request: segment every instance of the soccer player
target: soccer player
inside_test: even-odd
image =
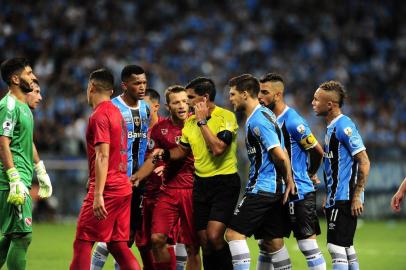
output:
[[[264,239],[268,245],[269,262],[268,267],[258,269],[291,269],[291,263],[283,239],[287,232],[285,227],[287,222],[285,209],[282,205],[286,203],[289,195],[294,194],[294,186],[289,159],[284,150],[282,134],[276,122],[275,115],[268,109],[260,105],[257,97],[259,92],[259,81],[250,74],[244,74],[229,80],[230,89],[229,93],[230,99],[235,111],[244,112],[247,118],[245,127],[247,152],[250,160],[249,180],[246,188],[245,195],[235,211],[226,233],[226,238],[229,244],[233,260],[234,270],[245,270],[250,268],[250,256],[246,238],[254,234],[256,239]]]
[[[321,84],[315,92],[312,103],[313,109],[317,115],[323,117],[327,124],[327,132],[325,137],[324,154],[324,161],[323,161],[327,192],[325,207],[326,217],[328,226],[327,237],[327,243],[328,250],[332,257],[333,269],[359,269],[359,265],[353,243],[357,222],[357,217],[361,215],[363,211],[363,195],[370,168],[370,162],[364,145],[361,137],[353,121],[347,116],[342,114],[341,110],[346,94],[342,85],[336,81],[329,81]]]
[[[130,177],[143,164],[148,142],[147,135],[150,118],[150,109],[148,104],[143,100],[147,86],[147,81],[145,72],[142,67],[135,65],[128,65],[123,68],[121,75],[121,86],[123,93],[112,100],[113,104],[118,107],[125,121],[127,128],[127,136],[128,144],[127,148],[128,154],[128,164],[127,175]],[[131,204],[130,231],[130,235],[128,243],[130,247],[134,242],[135,232],[141,229],[141,209],[142,195],[144,186],[134,187]],[[108,256],[108,251],[105,243],[98,243],[92,258],[92,270],[102,269]],[[143,257],[143,251],[139,250]]]
[[[401,202],[403,201],[404,195],[406,192],[406,178],[405,178],[400,185],[398,190],[394,195],[391,201],[391,206],[394,211],[399,212],[400,212],[401,207],[400,206]]]
[[[6,262],[8,269],[23,270],[26,266],[26,254],[32,238],[32,202],[28,191],[31,187],[32,178],[34,168],[37,173],[40,184],[39,197],[44,198],[51,196],[52,192],[49,179],[43,163],[34,165],[34,154],[38,163],[39,159],[38,154],[34,153],[33,134],[33,116],[27,104],[27,93],[32,92],[32,82],[36,78],[27,60],[23,58],[13,58],[4,61],[0,67],[2,78],[9,88],[9,92],[0,102],[0,165],[2,169],[0,173],[0,228],[3,236],[0,240],[0,269]]]
[[[153,212],[152,225],[152,246],[155,259],[155,269],[173,269],[171,262],[171,256],[166,246],[169,238],[172,237],[172,241],[177,241],[177,235],[173,235],[173,231],[178,225],[180,220],[182,238],[183,242],[186,246],[188,257],[188,269],[200,269],[199,242],[194,226],[192,201],[194,162],[193,157],[191,153],[183,160],[165,162],[164,166],[163,183]],[[178,146],[184,124],[188,116],[189,109],[187,93],[184,87],[175,85],[168,88],[165,92],[167,107],[170,113],[170,117],[159,122],[152,128],[150,142],[154,148],[172,149]],[[134,176],[134,179],[143,179],[151,173],[154,167],[154,161],[152,155]],[[179,262],[177,269],[184,269],[186,261],[181,265]]]
[[[319,182],[316,174],[322,160],[323,154],[323,150],[312,133],[307,123],[294,109],[287,106],[284,100],[284,79],[278,74],[270,73],[263,76],[260,80],[260,89],[258,97],[260,103],[273,111],[277,118],[277,122],[282,131],[285,147],[287,150],[291,163],[293,179],[297,190],[296,195],[289,198],[288,211],[292,229],[297,240],[299,248],[306,258],[307,262],[308,268],[314,270],[326,270],[326,264],[323,256],[318,246],[315,236],[320,234],[320,228],[316,210],[316,193],[313,183]],[[270,256],[261,250],[261,255],[259,260],[259,264],[266,264],[266,258]],[[307,162],[308,158],[310,162],[308,167]]]
[[[237,171],[236,141],[238,126],[234,113],[215,105],[214,101],[216,93],[215,84],[211,79],[200,77],[191,81],[186,87],[190,106],[193,106],[194,114],[187,119],[182,130],[182,136],[178,147],[158,153],[164,160],[169,159],[175,160],[185,158],[191,151],[193,155],[195,171],[193,193],[193,209],[195,224],[195,228],[198,232],[199,240],[202,247],[204,269],[233,269],[230,250],[224,239],[224,232],[231,218],[239,196],[239,192],[241,183]]]
[[[95,241],[106,242],[109,250],[122,269],[140,269],[138,262],[127,245],[130,230],[129,224],[132,188],[127,173],[127,134],[125,122],[118,108],[109,100],[113,92],[114,78],[110,71],[102,68],[91,73],[87,89],[87,96],[89,104],[94,111],[90,117],[86,135],[89,169],[89,188],[88,193],[84,200],[78,220],[76,236],[74,244],[74,255],[70,269],[75,270],[81,269],[86,270],[90,269],[90,257],[92,247]]]

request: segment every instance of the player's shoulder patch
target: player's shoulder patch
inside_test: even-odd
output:
[[[347,128],[346,126],[343,130],[345,135],[348,135],[346,136],[351,137],[353,133],[353,132],[352,128],[348,126]]]
[[[305,124],[299,124],[296,128],[297,132],[301,134],[304,134],[306,130],[305,126],[303,125]]]
[[[16,102],[14,97],[10,96],[8,96],[7,99],[7,109],[10,111],[14,110]]]

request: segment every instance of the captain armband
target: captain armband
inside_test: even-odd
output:
[[[312,133],[306,137],[300,140],[300,145],[306,150],[313,148],[317,143],[317,140]]]

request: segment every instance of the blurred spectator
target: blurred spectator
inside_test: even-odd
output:
[[[230,77],[248,72],[258,76],[271,71],[283,74],[286,79],[289,99],[309,122],[319,139],[324,130],[309,108],[313,92],[320,82],[330,79],[340,80],[346,86],[351,102],[344,107],[358,122],[367,147],[375,147],[398,155],[405,152],[406,142],[406,78],[403,73],[406,67],[406,5],[401,1],[351,1],[271,1],[259,0],[219,1],[201,0],[163,1],[85,1],[45,0],[37,3],[5,1],[0,10],[0,61],[21,52],[32,61],[35,73],[39,76],[44,97],[41,107],[35,114],[36,118],[35,139],[41,152],[62,153],[73,155],[84,155],[83,143],[85,120],[89,112],[85,92],[89,71],[105,65],[115,73],[117,87],[119,82],[119,74],[123,66],[129,63],[141,64],[149,73],[150,86],[162,91],[168,85],[186,82],[199,75],[211,76],[218,85],[225,85]],[[218,101],[219,105],[228,105],[228,88],[219,88]]]

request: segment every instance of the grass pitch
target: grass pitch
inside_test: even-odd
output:
[[[406,269],[406,221],[362,221],[361,219],[356,233],[355,246],[358,256],[361,269],[372,270],[388,269],[395,270]],[[73,240],[75,235],[75,224],[70,223],[68,224],[34,224],[33,241],[29,249],[27,265],[27,270],[38,270],[49,269],[51,270],[68,269],[73,252],[72,249]],[[304,257],[300,252],[295,241],[292,237],[286,241],[287,245],[294,269],[307,269]],[[325,235],[326,231],[326,225],[324,221],[321,223],[322,229],[322,234],[318,239],[318,243],[321,248],[327,262],[327,269],[331,269],[331,259],[326,249]],[[258,248],[254,239],[249,239],[249,244],[252,260],[251,265],[251,269],[255,269],[256,261],[258,254]],[[111,256],[109,256],[105,269],[114,269]]]

